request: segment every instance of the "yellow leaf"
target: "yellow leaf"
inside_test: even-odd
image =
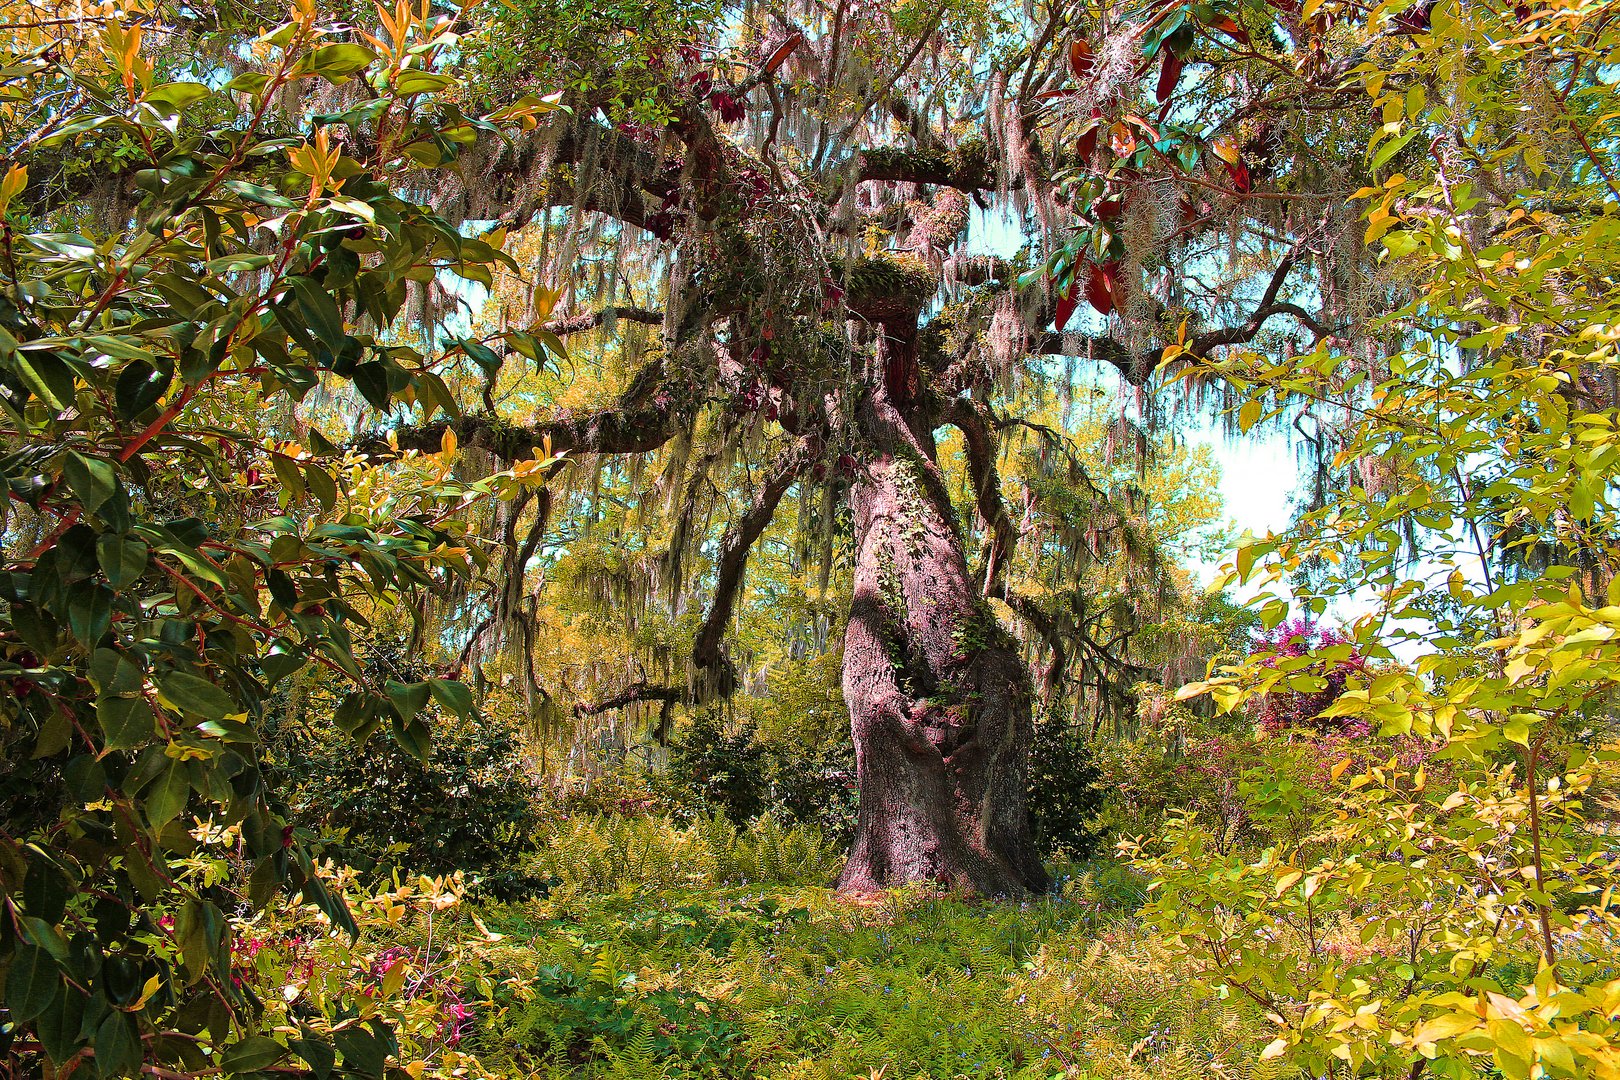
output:
[[[13,165],[0,183],[0,213],[4,212],[7,207],[16,196],[23,191],[26,185],[28,173],[26,168],[20,165]]]
[[[458,447],[457,437],[453,429],[447,426],[442,435],[440,453],[447,458],[453,457]]]
[[[1337,781],[1349,767],[1352,763],[1352,759],[1347,757],[1333,766],[1331,770],[1331,779]]]
[[[1246,432],[1252,428],[1259,420],[1262,406],[1258,400],[1251,400],[1244,403],[1239,410],[1238,423],[1241,431]]]
[[[1275,890],[1276,895],[1280,896],[1303,876],[1301,871],[1295,870],[1290,870],[1279,877],[1276,883]]]
[[[1413,1044],[1433,1043],[1452,1038],[1476,1028],[1480,1021],[1479,1017],[1462,1013],[1451,1013],[1424,1021],[1412,1034]]]
[[[1283,1038],[1278,1038],[1267,1045],[1260,1054],[1260,1060],[1270,1060],[1281,1056],[1288,1048],[1288,1041]]]

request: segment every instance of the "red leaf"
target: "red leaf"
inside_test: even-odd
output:
[[[1185,62],[1179,57],[1167,50],[1165,55],[1156,89],[1156,102],[1165,103],[1177,86]]]
[[[1248,170],[1245,164],[1241,160],[1231,163],[1223,163],[1236,191],[1240,194],[1246,194],[1251,191],[1252,185]]]
[[[805,40],[801,32],[794,32],[780,45],[766,61],[762,69],[762,74],[767,75],[773,74],[785,61],[790,54]]]
[[[1093,76],[1096,65],[1096,59],[1088,43],[1083,39],[1077,39],[1071,42],[1068,56],[1071,69],[1076,79],[1082,81],[1088,80]]]
[[[1076,145],[1076,151],[1081,160],[1089,162],[1092,157],[1096,147],[1101,126],[1100,120],[1102,113],[1100,107],[1092,107],[1092,125],[1080,135]]]
[[[1089,272],[1085,291],[1088,302],[1101,314],[1105,316],[1113,312],[1123,298],[1123,292],[1118,279],[1119,262],[1113,261],[1102,264],[1088,264]]]
[[[1241,44],[1249,44],[1251,39],[1247,31],[1230,17],[1223,17],[1215,24],[1214,29],[1219,30]]]
[[[1108,221],[1118,219],[1123,213],[1123,201],[1121,196],[1115,196],[1108,199],[1100,201],[1093,205],[1093,212],[1099,221]]]
[[[1078,272],[1071,277],[1068,289],[1058,300],[1054,317],[1054,327],[1057,332],[1062,332],[1066,326],[1077,306],[1077,295],[1080,283],[1080,278]]]
[[[1436,6],[1436,0],[1424,0],[1397,15],[1394,20],[1394,34],[1413,36],[1427,32],[1430,28],[1433,10]]]

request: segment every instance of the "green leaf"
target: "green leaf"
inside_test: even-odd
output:
[[[430,682],[421,682],[406,684],[390,679],[386,685],[386,690],[395,712],[402,721],[410,722],[428,702],[432,689]]]
[[[114,595],[112,590],[98,582],[82,582],[73,587],[70,593],[68,613],[69,631],[81,642],[87,645],[93,645],[100,641],[110,627]]]
[[[474,714],[475,706],[474,697],[471,689],[461,682],[442,679],[429,679],[428,683],[433,697],[439,704],[462,718],[469,718]]]
[[[117,473],[111,464],[103,459],[89,457],[70,450],[63,459],[63,476],[83,506],[85,513],[95,513],[113,496],[118,484]]]
[[[352,379],[356,388],[368,403],[380,411],[387,411],[390,398],[386,368],[381,362],[372,361],[358,366],[353,373]]]
[[[336,504],[338,492],[336,482],[330,473],[320,464],[312,462],[305,466],[303,472],[308,484],[308,489],[315,497],[323,512],[330,512]]]
[[[408,70],[400,74],[395,85],[396,90],[401,94],[429,93],[448,89],[456,85],[456,79],[443,74],[413,70]]]
[[[120,372],[114,390],[114,403],[120,417],[125,420],[134,420],[156,404],[166,392],[172,377],[170,373],[159,370],[146,361],[134,361],[125,366]]]
[[[98,1076],[134,1076],[138,1071],[142,1061],[141,1047],[133,1015],[114,1010],[105,1017],[97,1028],[94,1039],[96,1069]]]
[[[104,695],[97,699],[96,712],[103,734],[105,750],[128,749],[143,745],[153,738],[156,725],[155,716],[147,702],[141,697]]]
[[[1372,158],[1370,165],[1373,170],[1379,169],[1417,136],[1421,129],[1414,126],[1403,134],[1393,137],[1382,146]]]
[[[289,1041],[291,1047],[309,1066],[317,1080],[326,1080],[330,1076],[336,1061],[335,1048],[313,1032],[305,1029],[303,1036]]]
[[[183,811],[189,799],[192,788],[186,762],[171,760],[168,766],[155,782],[144,790],[142,794],[147,819],[155,830],[159,830]]]
[[[144,95],[143,100],[148,103],[167,107],[173,112],[177,112],[198,101],[209,96],[211,92],[207,86],[194,82],[167,82],[154,87]]]
[[[59,970],[54,960],[42,949],[30,944],[19,944],[16,948],[7,978],[5,1003],[13,1021],[28,1022],[44,1014],[59,993],[61,986]]]
[[[290,278],[296,307],[308,327],[332,353],[337,354],[341,349],[347,336],[342,317],[332,296],[316,282],[307,276],[295,276]]]
[[[368,67],[375,59],[374,53],[362,46],[354,43],[339,43],[320,48],[311,53],[299,66],[335,84],[340,83]]]
[[[138,694],[144,683],[144,672],[138,664],[116,649],[100,648],[92,653],[90,673],[97,690],[103,694],[116,695]]]
[[[288,1052],[284,1046],[264,1036],[252,1036],[233,1046],[226,1052],[221,1060],[221,1066],[227,1074],[250,1072],[267,1068],[281,1059]]]
[[[61,358],[52,353],[40,352],[17,352],[11,361],[20,377],[32,392],[54,411],[59,412],[72,406],[75,400],[75,380],[72,371]]]
[[[83,1025],[85,997],[70,987],[64,987],[64,993],[35,1022],[35,1031],[46,1053],[54,1063],[61,1065],[78,1051],[80,1034]]]
[[[104,534],[97,540],[97,553],[98,561],[111,587],[121,590],[131,585],[144,573],[149,557],[149,549],[147,544],[135,537],[122,537],[111,534]]]
[[[181,710],[211,720],[222,720],[232,714],[245,711],[240,704],[217,685],[202,677],[182,671],[174,671],[158,680],[158,687],[163,696]]]

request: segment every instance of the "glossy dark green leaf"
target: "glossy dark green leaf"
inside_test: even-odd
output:
[[[120,371],[114,390],[114,402],[120,417],[126,420],[134,420],[156,404],[167,390],[172,378],[170,373],[159,370],[149,363],[142,361],[133,361]]]
[[[306,1029],[300,1037],[289,1040],[289,1045],[309,1067],[316,1080],[326,1080],[331,1074],[336,1061],[336,1052],[334,1046],[314,1032]]]
[[[96,802],[105,796],[108,785],[108,778],[101,762],[92,756],[85,754],[72,758],[64,769],[63,774],[70,794],[81,803]]]
[[[60,992],[61,978],[59,967],[45,950],[29,944],[19,944],[14,952],[6,983],[6,1006],[13,1020],[21,1022],[31,1021],[43,1014]]]
[[[287,1048],[264,1036],[252,1036],[232,1046],[221,1058],[221,1067],[228,1074],[258,1071],[273,1065],[287,1053]]]
[[[103,571],[113,589],[125,589],[139,579],[147,566],[150,550],[145,542],[134,536],[120,536],[109,533],[101,536],[97,542],[97,558]]]
[[[97,689],[104,694],[134,694],[142,688],[144,681],[144,673],[141,667],[126,655],[115,649],[99,648],[92,654],[90,672],[93,681]]]
[[[134,1016],[114,1009],[101,1021],[96,1030],[93,1043],[98,1076],[133,1076],[139,1071],[142,1061],[142,1052]]]
[[[382,1076],[386,1058],[385,1046],[366,1028],[349,1028],[334,1034],[337,1049],[341,1055],[343,1064],[348,1070],[363,1078],[376,1078]]]
[[[85,1010],[85,996],[65,985],[61,997],[48,1006],[35,1022],[35,1031],[46,1053],[59,1066],[78,1051]]]
[[[104,695],[97,699],[97,716],[103,732],[105,748],[109,750],[128,749],[143,745],[155,736],[156,717],[145,699],[136,696]]]
[[[118,484],[117,472],[110,463],[103,459],[83,455],[75,451],[70,451],[64,456],[62,467],[63,476],[87,513],[95,513],[111,498]]]
[[[340,351],[347,336],[341,314],[331,294],[311,278],[304,276],[296,276],[290,279],[297,310],[315,336],[335,354]]]
[[[115,595],[111,589],[99,582],[87,581],[76,585],[69,591],[67,612],[69,630],[79,641],[92,647],[104,637],[111,625],[112,608]]]
[[[143,790],[142,795],[147,819],[154,829],[159,829],[184,811],[192,790],[187,763],[171,760],[169,766],[155,782]]]
[[[53,411],[59,412],[72,406],[75,399],[73,373],[66,363],[55,354],[43,352],[17,352],[9,361],[24,384]]]
[[[336,503],[338,493],[336,483],[331,474],[320,464],[312,462],[305,466],[303,471],[308,484],[308,489],[315,497],[323,512],[330,512]]]
[[[218,686],[206,679],[188,672],[173,671],[159,679],[158,686],[163,695],[178,708],[206,719],[221,720],[231,714],[244,711],[234,699]]]
[[[387,411],[390,398],[387,368],[381,362],[371,361],[357,367],[352,376],[355,387],[369,404],[380,411]]]

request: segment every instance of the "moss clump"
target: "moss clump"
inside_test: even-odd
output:
[[[912,256],[896,254],[881,254],[858,258],[846,270],[842,284],[847,306],[856,313],[875,320],[906,315],[915,316],[937,289],[937,279],[924,263]]]

